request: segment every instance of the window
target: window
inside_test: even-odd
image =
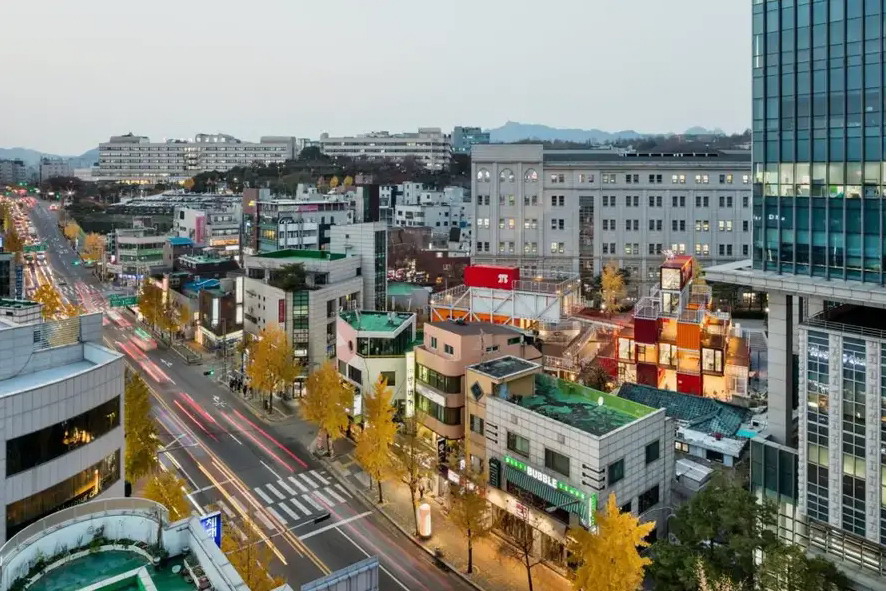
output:
[[[444,407],[422,395],[417,396],[417,405],[420,411],[440,422],[447,425],[458,425],[462,422],[461,415],[461,408]]]
[[[461,376],[447,376],[439,373],[421,364],[417,364],[416,371],[418,380],[438,390],[448,393],[457,393],[461,392]]]
[[[719,220],[718,223],[718,230],[722,232],[725,230],[725,223],[723,220]]]
[[[625,222],[626,230],[629,231],[631,230],[632,226],[632,220],[626,219]]]
[[[618,482],[624,478],[624,460],[621,459],[613,463],[608,466],[608,473],[607,486],[611,486]]]
[[[564,200],[564,195],[552,195],[551,198],[551,206],[554,207],[560,206],[564,206],[565,201]]]
[[[726,244],[727,256],[732,256],[733,254],[733,246],[732,244],[728,244],[727,246]]]
[[[656,207],[662,207],[662,197],[661,195],[657,195],[656,198]]]
[[[630,207],[632,202],[631,200],[631,196],[627,195],[625,197],[625,205],[626,207]]]
[[[663,220],[660,219],[656,220],[656,229],[657,231],[661,231],[662,229],[662,221]]]
[[[616,182],[616,174],[614,173],[604,173],[602,176],[602,182],[604,183],[611,184],[615,184]]]
[[[726,197],[726,207],[730,208],[733,207],[733,196],[729,195],[727,196]]]
[[[743,184],[749,184],[749,178],[750,178],[748,174],[744,174],[743,176],[742,174],[742,180]]]
[[[6,477],[11,476],[58,458],[87,444],[120,426],[120,396],[112,399],[78,415],[30,433],[7,440],[6,448]]]
[[[396,372],[392,371],[380,371],[380,377],[385,380],[386,386],[392,387],[396,386]]]
[[[505,218],[499,218],[498,225],[499,229],[504,229],[505,225]]]
[[[697,255],[701,255],[702,250],[702,246],[700,243],[696,243],[695,248],[695,254]]]
[[[511,431],[507,431],[507,447],[508,449],[525,457],[529,457],[530,450],[529,447],[529,440]]]
[[[482,168],[477,171],[476,175],[477,181],[482,182],[489,182],[490,178],[490,172],[486,169]]]
[[[632,251],[632,247],[631,243],[625,243],[624,250],[626,255],[631,255]]]
[[[551,253],[564,253],[565,243],[563,242],[552,242],[551,245]]]
[[[602,222],[602,229],[605,231],[609,230],[609,220],[607,219],[603,219]]]
[[[708,196],[704,196],[702,197],[703,207],[708,207],[709,205],[709,198]]]
[[[594,176],[593,174],[585,173],[580,173],[578,176],[580,184],[581,183],[593,183],[594,181]]]
[[[708,184],[709,182],[709,175],[695,175],[695,180],[697,184]]]
[[[525,182],[538,182],[538,173],[533,169],[528,169],[525,174]]]
[[[513,182],[515,178],[514,172],[510,169],[503,169],[499,175],[499,181]]]
[[[608,243],[603,243],[602,248],[602,254],[610,254],[609,250],[609,246]]]
[[[451,345],[447,344],[444,344],[444,353],[446,354],[453,355],[454,353],[454,349]]]
[[[474,414],[470,414],[470,430],[478,434],[483,435],[484,433],[484,419]]]
[[[565,177],[563,173],[551,173],[550,176],[550,182],[553,183],[564,183],[565,181]]]
[[[552,219],[551,222],[551,229],[554,230],[564,230],[565,224],[565,220],[563,219]]]
[[[659,503],[659,486],[657,485],[638,496],[638,514],[640,515],[647,511]]]
[[[742,201],[742,207],[747,209],[749,200],[748,201],[748,196],[743,196]]]
[[[620,512],[625,513],[631,513],[632,511],[632,503],[633,502],[629,501],[620,508]]]
[[[649,203],[649,207],[654,207],[655,205],[655,197],[652,195],[651,194],[648,198]]]
[[[649,464],[659,459],[660,455],[660,444],[659,439],[645,446],[645,463]]]
[[[749,246],[746,244],[745,243],[742,247],[743,256],[748,256],[749,250]]]
[[[567,456],[546,448],[545,451],[545,467],[555,471],[567,477],[570,477],[570,462]]]
[[[725,246],[724,244],[720,244],[719,247],[719,254],[720,256],[724,256],[725,254]]]
[[[725,223],[725,228],[727,232],[732,232],[733,230],[733,221],[731,220],[726,220]]]
[[[648,221],[649,230],[655,230],[655,220],[651,219]]]
[[[520,344],[522,339],[520,336],[516,336],[518,337],[512,337],[507,339],[507,344],[510,345]]]

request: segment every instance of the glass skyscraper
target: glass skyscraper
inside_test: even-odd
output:
[[[753,0],[753,173],[753,267],[760,270],[879,284],[885,284],[885,191],[884,0]]]

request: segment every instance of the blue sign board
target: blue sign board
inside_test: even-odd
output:
[[[15,299],[23,299],[23,267],[20,265],[16,265],[15,270]]]
[[[200,518],[201,523],[208,535],[215,543],[219,547],[221,547],[222,526],[221,511],[216,511]]]

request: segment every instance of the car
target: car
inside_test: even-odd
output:
[[[65,279],[58,279],[55,283],[59,286],[64,286],[68,285]]]

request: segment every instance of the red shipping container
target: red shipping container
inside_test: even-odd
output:
[[[678,372],[677,375],[677,388],[678,392],[700,396],[702,395],[702,375],[686,374]]]
[[[635,342],[645,344],[657,344],[659,339],[659,323],[658,319],[652,319],[634,318],[634,326]]]
[[[656,365],[644,363],[638,363],[636,367],[636,383],[658,388],[659,380],[659,369]]]
[[[515,267],[496,266],[486,265],[472,265],[466,267],[464,273],[464,284],[469,287],[476,287],[513,290],[513,282],[520,279],[520,273],[519,268]]]

